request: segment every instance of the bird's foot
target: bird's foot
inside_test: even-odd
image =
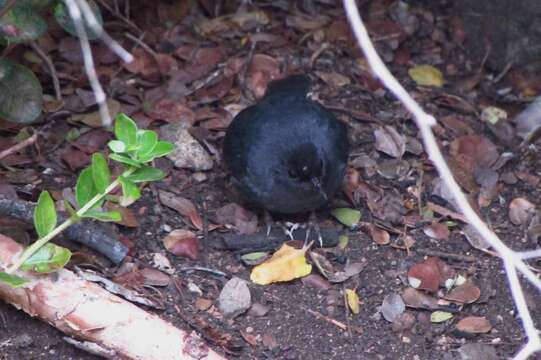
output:
[[[264,210],[264,218],[266,226],[266,235],[268,239],[270,234],[272,228],[273,222],[272,216],[270,214],[267,210]]]
[[[305,241],[305,245],[307,244],[311,233],[312,228],[313,229],[317,236],[318,244],[319,242],[320,247],[323,247],[323,241],[321,233],[321,230],[318,223],[315,211],[312,211],[310,214],[308,224],[306,231]]]

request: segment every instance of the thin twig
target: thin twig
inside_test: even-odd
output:
[[[331,318],[311,309],[303,307],[301,307],[301,308],[315,316],[316,318],[324,320],[336,326],[342,330],[347,331],[347,325],[335,319]]]
[[[103,127],[109,127],[112,123],[111,115],[105,101],[106,97],[97,75],[87,34],[83,24],[81,11],[76,1],[78,0],[65,0],[65,3],[68,9],[70,16],[73,20],[80,43],[83,55],[85,71],[87,75],[99,108],[100,116]]]
[[[11,147],[0,152],[0,160],[10,155],[15,153],[28,146],[35,143],[38,137],[38,133],[37,132],[25,140]]]
[[[0,10],[0,18],[4,16],[15,4],[17,0],[8,0],[8,1]]]
[[[158,54],[148,45],[141,40],[143,39],[145,35],[144,31],[140,36],[139,38],[134,36],[133,35],[129,33],[125,33],[124,35],[129,39],[136,43],[138,45],[143,49],[149,53],[152,57],[156,59]]]
[[[62,96],[61,92],[60,85],[55,66],[51,59],[35,41],[31,41],[30,44],[32,48],[42,59],[46,64],[49,70],[52,79],[56,97],[57,100],[62,100]]]
[[[102,0],[98,0],[99,4],[104,8],[110,12],[111,14],[127,24],[129,26],[140,33],[144,32],[139,28],[139,27],[126,17],[121,14],[116,10],[112,9],[107,3],[107,2]]]
[[[199,266],[193,266],[191,267],[184,267],[177,270],[180,272],[187,272],[196,271],[207,272],[216,275],[225,277],[229,276],[225,273],[221,271],[209,268],[207,268]]]
[[[514,360],[524,360],[533,353],[541,349],[541,339],[534,324],[523,294],[517,274],[517,270],[524,275],[531,284],[541,291],[541,281],[524,262],[519,254],[508,247],[488,227],[472,208],[454,177],[445,160],[431,128],[436,122],[434,117],[426,113],[391,74],[377,53],[369,37],[354,0],[343,0],[347,16],[357,40],[365,55],[373,71],[382,82],[404,105],[413,115],[422,136],[426,151],[446,186],[453,196],[459,209],[478,232],[500,255],[503,259],[513,298],[524,327],[528,340],[527,344],[515,355]]]

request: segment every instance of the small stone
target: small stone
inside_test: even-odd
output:
[[[164,140],[170,141],[175,145],[174,150],[166,156],[174,163],[175,167],[182,168],[192,169],[196,171],[202,171],[209,170],[213,167],[213,163],[212,159],[205,149],[201,145],[189,132],[183,124],[169,124],[161,127],[160,132]]]
[[[226,283],[219,296],[218,301],[218,306],[221,313],[227,317],[233,318],[243,313],[251,307],[251,298],[250,291],[245,281],[237,277],[234,277]]]

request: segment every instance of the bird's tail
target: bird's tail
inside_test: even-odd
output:
[[[291,75],[286,78],[270,82],[265,93],[265,97],[268,97],[276,95],[284,96],[285,95],[291,96],[306,97],[311,87],[311,82],[310,78],[306,75]]]

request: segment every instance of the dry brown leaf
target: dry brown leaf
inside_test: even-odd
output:
[[[509,206],[509,218],[511,222],[515,225],[522,225],[527,223],[532,217],[536,212],[535,205],[530,202],[524,198],[519,197],[512,200]]]
[[[404,155],[406,146],[406,137],[398,133],[394,127],[390,126],[385,126],[380,128],[379,128],[374,131],[375,141],[375,146],[377,150],[382,152],[394,158],[400,158]]]
[[[450,155],[467,171],[472,173],[479,168],[488,168],[495,163],[499,156],[498,150],[494,144],[484,136],[476,135],[465,135],[453,141],[450,146]]]
[[[350,78],[344,75],[337,72],[326,72],[316,71],[316,75],[320,78],[326,83],[330,86],[335,87],[342,87],[350,84],[351,82]]]
[[[432,224],[425,226],[423,229],[424,234],[431,238],[439,240],[448,240],[449,236],[450,236],[450,232],[447,225],[443,223],[432,223]]]
[[[434,310],[439,308],[438,301],[436,298],[425,293],[410,287],[404,289],[402,294],[402,298],[406,305],[406,306],[414,308],[421,309]]]
[[[195,228],[199,230],[203,230],[203,221],[193,203],[189,200],[169,192],[159,191],[159,198],[162,204],[175,210],[184,216],[188,217]]]
[[[367,231],[376,244],[381,245],[386,245],[390,243],[390,234],[385,230],[379,227],[374,224],[367,224],[362,228]]]
[[[178,229],[171,232],[162,240],[166,249],[175,255],[180,256],[187,257],[195,261],[198,257],[199,251],[199,241],[196,235],[192,231],[182,229]]]
[[[481,333],[485,333],[489,332],[492,328],[490,321],[484,317],[469,316],[461,320],[456,324],[456,328],[460,331],[474,334]]]
[[[478,300],[481,294],[480,289],[470,281],[468,281],[463,284],[458,286],[450,291],[450,292],[443,297],[446,299],[452,301],[468,304],[472,303]]]

